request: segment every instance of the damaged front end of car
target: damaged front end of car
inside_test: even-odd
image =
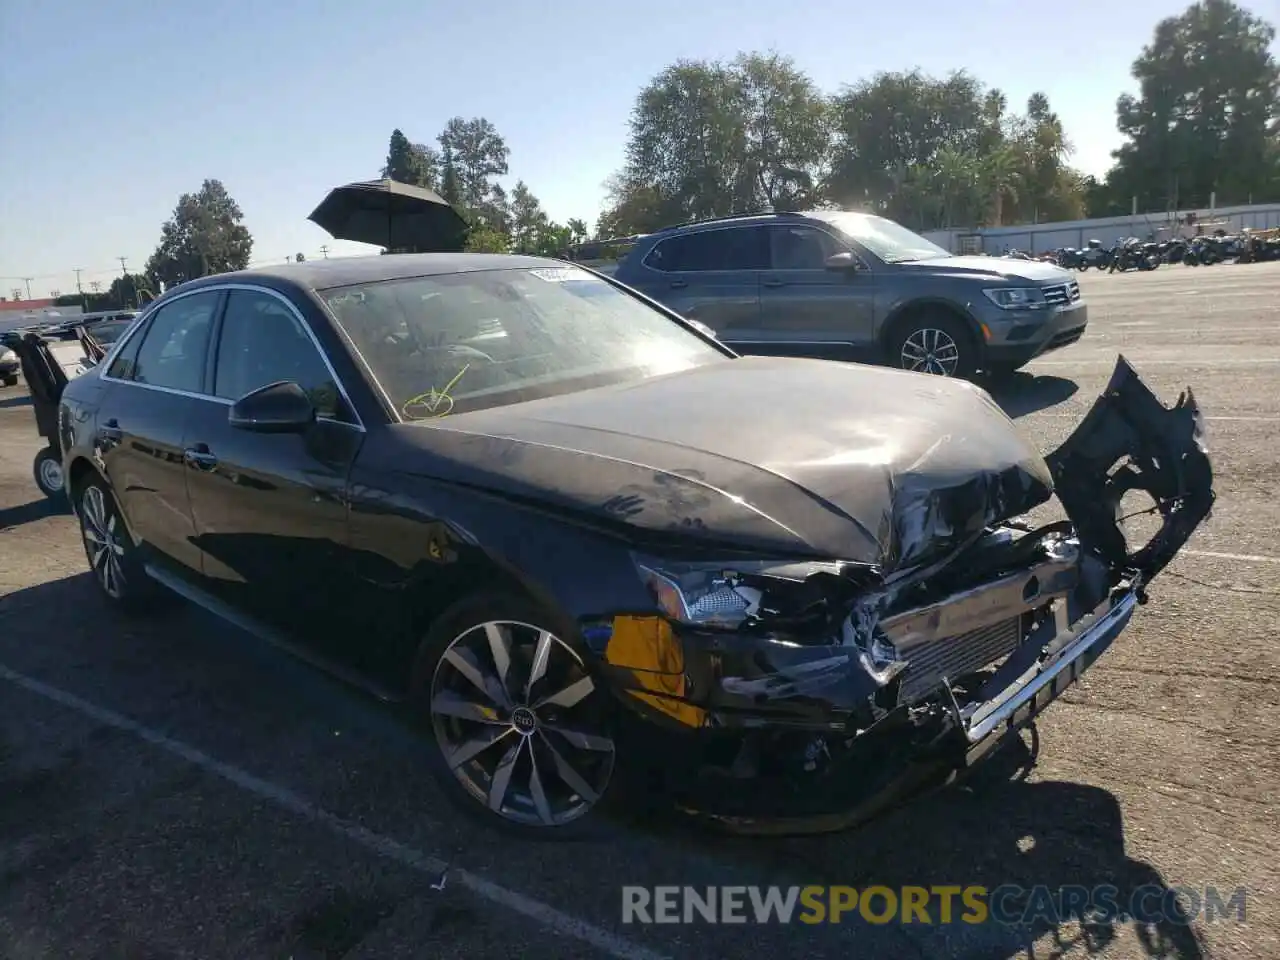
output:
[[[646,724],[642,741],[654,760],[652,771],[685,809],[738,831],[789,832],[841,829],[931,785],[945,782],[981,760],[1046,708],[1104,652],[1147,598],[1146,588],[1209,514],[1215,496],[1199,411],[1190,390],[1167,409],[1122,357],[1107,387],[1073,434],[1044,461],[1068,519],[1038,526],[1002,517],[941,558],[890,572],[865,563],[671,560],[635,554],[636,570],[649,586],[662,615],[616,616],[584,628],[618,694]],[[1123,528],[1120,501],[1130,491],[1145,491],[1162,523],[1148,544],[1131,550]]]

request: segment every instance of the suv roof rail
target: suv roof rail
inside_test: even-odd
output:
[[[797,211],[789,211],[781,212],[762,210],[761,211],[743,212],[713,217],[690,220],[664,227],[654,232],[661,233],[686,227],[755,218],[772,217],[802,217],[806,215]]]

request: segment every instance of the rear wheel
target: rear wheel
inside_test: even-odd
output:
[[[974,339],[966,324],[958,318],[944,312],[930,311],[917,314],[898,324],[888,344],[888,358],[891,364],[903,370],[950,377],[970,377],[978,367],[978,350]]]
[[[60,458],[52,448],[46,447],[37,453],[33,465],[33,475],[37,486],[45,496],[52,500],[60,500],[64,497],[65,485],[62,463]]]
[[[128,533],[114,497],[101,479],[95,476],[81,485],[77,491],[78,513],[83,541],[91,572],[100,591],[111,605],[128,612],[138,612],[158,596],[160,588],[146,574],[137,550]]]
[[[534,604],[512,595],[492,594],[460,602],[434,625],[419,650],[413,678],[414,698],[430,727],[436,745],[430,756],[432,771],[450,797],[469,813],[497,826],[535,837],[558,838],[580,835],[596,824],[595,814],[607,803],[617,755],[608,702],[561,625]]]

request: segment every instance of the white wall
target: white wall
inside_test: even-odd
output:
[[[1006,247],[1032,253],[1040,253],[1064,247],[1082,247],[1089,239],[1098,239],[1107,247],[1117,240],[1130,236],[1145,238],[1153,232],[1157,239],[1164,239],[1176,232],[1189,237],[1196,229],[1177,224],[1164,214],[1140,214],[1136,217],[1116,217],[1087,220],[946,231],[935,231],[924,234],[930,240],[953,251],[959,251],[961,237],[975,234],[980,236],[983,252],[1000,255]],[[1219,207],[1211,213],[1207,208],[1181,213],[1195,212],[1198,220],[1205,222],[1204,233],[1211,233],[1218,228],[1234,234],[1246,227],[1258,230],[1280,227],[1280,204]]]

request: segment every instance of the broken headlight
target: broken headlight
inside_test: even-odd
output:
[[[800,584],[815,572],[836,572],[839,565],[813,562],[793,563],[775,560],[707,562],[667,561],[636,555],[634,559],[640,576],[652,593],[661,612],[673,620],[694,624],[732,628],[761,615],[770,613],[766,593],[772,585]],[[762,611],[762,600],[767,608]]]

